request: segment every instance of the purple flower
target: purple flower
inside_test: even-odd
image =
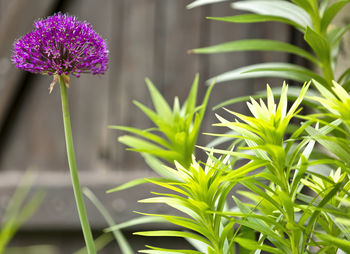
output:
[[[17,68],[34,73],[53,75],[65,75],[72,74],[79,77],[81,73],[103,74],[107,70],[108,56],[108,50],[105,42],[93,29],[89,23],[80,21],[75,17],[59,13],[44,19],[39,20],[34,23],[35,29],[17,40],[14,45],[14,51],[12,59]]]

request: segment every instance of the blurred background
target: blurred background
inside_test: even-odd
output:
[[[50,95],[48,89],[52,77],[29,74],[16,69],[10,60],[13,42],[22,35],[32,30],[34,21],[59,11],[77,16],[82,20],[87,20],[108,43],[110,54],[109,71],[103,76],[82,75],[81,79],[73,77],[69,91],[73,132],[79,169],[82,185],[90,188],[107,208],[118,224],[136,216],[132,211],[153,212],[165,211],[167,207],[139,205],[137,200],[147,197],[155,187],[145,186],[106,195],[106,190],[133,179],[153,175],[138,154],[126,151],[116,140],[123,132],[107,129],[107,125],[124,125],[146,128],[150,126],[144,115],[133,105],[132,100],[137,100],[149,106],[151,102],[143,79],[148,76],[170,102],[177,95],[181,101],[186,97],[196,72],[200,74],[199,101],[206,91],[205,81],[212,76],[246,65],[260,62],[281,61],[305,64],[301,60],[286,54],[253,52],[211,55],[188,55],[187,50],[227,41],[249,38],[269,38],[299,44],[303,41],[297,32],[284,25],[272,23],[244,25],[223,23],[207,20],[206,16],[228,16],[237,14],[227,2],[186,11],[187,0],[0,0],[0,217],[6,208],[11,196],[25,171],[30,167],[40,172],[34,184],[35,189],[43,189],[48,193],[40,208],[22,228],[11,243],[12,246],[24,246],[34,244],[51,244],[57,246],[59,253],[72,253],[84,245],[73,196],[66,157],[59,91],[57,85]],[[203,132],[210,132],[215,119],[211,107],[227,99],[253,93],[264,89],[267,82],[274,86],[280,86],[283,81],[278,79],[246,80],[220,84],[215,87],[203,126]],[[132,231],[139,230],[141,226],[132,228],[126,234],[134,249],[142,249],[145,244],[172,247],[188,244],[179,239],[164,239],[136,237],[131,235]],[[90,222],[96,235],[107,225],[94,206],[86,199]],[[120,253],[116,243],[112,242],[102,253]],[[230,107],[242,113],[247,112],[244,103]],[[198,141],[203,146],[211,139],[203,134]],[[147,225],[147,229],[160,227],[158,225]]]

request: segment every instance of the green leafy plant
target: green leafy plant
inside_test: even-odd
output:
[[[130,245],[127,241],[123,234],[119,229],[116,229],[111,232],[105,232],[101,234],[98,238],[96,238],[94,242],[96,247],[96,251],[100,251],[111,242],[115,239],[120,249],[123,254],[130,254],[134,253]],[[87,188],[83,188],[83,192],[98,210],[107,222],[108,226],[112,227],[115,223],[111,215],[92,191]],[[84,254],[88,253],[87,247],[84,247],[74,253],[75,254]]]
[[[245,115],[226,109],[235,119],[228,119],[216,114],[219,122],[214,125],[228,128],[230,132],[209,134],[229,142],[226,149],[220,149],[210,146],[200,148],[207,152],[208,159],[206,163],[198,161],[189,153],[190,149],[178,149],[176,145],[165,147],[167,152],[182,154],[169,158],[158,156],[157,148],[144,149],[144,140],[131,143],[120,140],[145,156],[157,156],[167,163],[163,168],[158,160],[156,170],[162,177],[139,180],[118,187],[111,191],[124,189],[140,183],[149,182],[164,188],[164,192],[153,193],[154,197],[141,200],[142,203],[163,203],[176,210],[175,214],[149,214],[140,212],[144,217],[111,227],[107,231],[119,230],[124,227],[139,222],[167,222],[177,226],[177,230],[167,230],[136,232],[136,235],[180,237],[187,239],[197,249],[172,249],[151,246],[142,253],[171,253],[244,254],[275,253],[286,254],[327,253],[350,253],[350,180],[350,94],[350,77],[348,68],[336,78],[335,73],[342,38],[350,26],[336,27],[330,23],[349,1],[307,0],[247,0],[234,2],[231,6],[236,9],[254,13],[227,17],[211,17],[210,19],[234,23],[281,22],[292,26],[303,34],[311,52],[289,43],[270,40],[256,39],[240,40],[192,50],[193,53],[208,54],[241,51],[275,51],[298,55],[313,63],[312,69],[288,63],[262,63],[244,67],[213,77],[218,82],[245,78],[266,77],[280,77],[301,82],[303,86],[290,88],[285,84],[275,92],[267,85],[266,93],[255,95],[247,104],[252,115]],[[169,113],[160,113],[165,102],[159,93],[155,96],[150,89],[160,125],[153,121],[164,136],[170,140],[171,135],[161,126],[174,123]],[[154,137],[128,127],[116,127],[141,136],[158,145],[163,145]],[[198,0],[189,5],[190,8],[224,0]],[[244,97],[222,102],[221,106],[249,99]],[[309,106],[308,114],[302,111],[301,104]],[[241,188],[233,188],[239,183]],[[274,102],[278,95],[279,103]]]
[[[29,170],[25,175],[16,190],[11,199],[1,220],[0,237],[0,253],[18,254],[19,253],[58,253],[54,246],[44,245],[38,245],[23,247],[9,247],[8,245],[20,228],[39,208],[46,194],[41,190],[37,191],[29,197],[32,185],[35,178],[33,172]]]
[[[342,26],[338,27],[331,23],[335,17],[349,1],[345,0],[332,1],[326,0],[276,0],[272,1],[266,0],[247,0],[243,1],[236,1],[231,4],[232,9],[251,12],[253,14],[243,14],[234,16],[222,17],[209,17],[209,19],[217,21],[235,23],[249,23],[276,22],[288,24],[303,34],[304,39],[312,52],[307,51],[301,47],[284,42],[265,39],[247,39],[223,43],[216,45],[192,50],[191,52],[201,54],[208,54],[234,52],[241,51],[269,51],[282,52],[297,55],[309,61],[312,69],[293,64],[280,62],[260,63],[238,68],[213,77],[217,83],[241,79],[263,77],[277,77],[285,79],[294,80],[302,83],[309,80],[314,79],[328,89],[332,86],[332,81],[335,80],[344,87],[347,91],[350,89],[349,72],[349,68],[345,69],[337,78],[335,75],[335,70],[337,66],[339,55],[339,50],[343,36],[350,29],[349,25]],[[187,6],[191,8],[205,4],[219,2],[214,0],[198,0]],[[226,106],[238,100],[230,100],[220,104]]]
[[[130,150],[139,152],[144,156],[147,163],[155,170],[162,175],[162,163],[156,158],[172,163],[176,161],[185,166],[189,166],[191,162],[191,157],[194,152],[195,146],[210,94],[213,84],[209,88],[201,105],[196,106],[199,75],[196,75],[188,97],[181,108],[179,100],[176,96],[172,109],[149,79],[146,79],[147,86],[151,96],[155,111],[150,109],[137,101],[134,101],[135,105],[152,121],[155,127],[145,130],[141,130],[136,128],[123,126],[110,126],[110,128],[126,131],[132,134],[138,135],[138,137],[128,135],[119,137],[120,142],[130,147]]]

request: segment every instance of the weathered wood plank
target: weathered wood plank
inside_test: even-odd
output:
[[[121,3],[114,3],[116,13],[123,16],[122,26],[117,25],[113,33],[113,42],[119,40],[115,46],[113,46],[111,56],[111,66],[114,70],[110,77],[109,107],[109,124],[120,125],[136,126],[139,128],[146,128],[150,126],[143,113],[133,105],[132,101],[136,100],[148,105],[149,103],[149,95],[144,80],[147,76],[151,78],[154,70],[154,23],[155,1],[126,0]],[[130,168],[138,165],[143,162],[137,154],[130,152],[125,152],[125,147],[117,142],[117,136],[121,136],[122,132],[110,130],[109,135],[110,139],[111,158],[114,162],[115,167],[126,166]],[[114,24],[121,20],[115,15]],[[122,8],[122,13],[116,8],[116,7]]]
[[[59,233],[44,231],[22,231],[16,235],[14,239],[9,245],[14,247],[36,245],[41,244],[54,246],[57,250],[56,254],[65,254],[74,253],[85,245],[81,232],[61,231]],[[194,249],[185,239],[174,237],[145,237],[133,235],[132,232],[123,232],[135,254],[139,250],[146,249],[145,245],[155,246],[167,248],[172,248],[176,249],[180,248],[185,249]],[[112,241],[104,248],[97,253],[101,254],[122,254],[116,241]],[[94,232],[95,237],[99,236],[102,232]]]
[[[0,30],[0,105],[0,129],[2,125],[5,117],[17,88],[18,88],[18,81],[22,78],[23,73],[15,68],[11,63],[10,59],[12,52],[12,45],[15,40],[16,39],[32,29],[33,21],[47,14],[54,2],[54,0],[42,1],[38,0],[28,1],[15,0],[11,1],[1,1]]]
[[[84,171],[80,172],[81,185],[90,188],[100,200],[113,217],[117,223],[123,222],[138,216],[133,211],[153,213],[168,212],[170,208],[163,205],[148,205],[136,202],[137,201],[151,196],[150,191],[161,191],[157,186],[149,184],[114,193],[106,194],[106,190],[116,187],[126,182],[137,178],[148,177],[154,177],[155,174],[139,168],[139,170],[127,170],[128,174],[125,174],[126,170],[110,171]],[[23,230],[79,230],[80,226],[70,179],[69,172],[45,171],[39,173],[33,185],[33,191],[38,189],[43,190],[46,194],[45,200],[38,210],[28,222],[23,226]],[[0,179],[0,219],[4,213],[8,203],[16,187],[20,182],[24,172],[20,170],[11,170],[13,171],[2,172]],[[92,228],[101,230],[106,227],[106,222],[89,200],[85,197],[85,201]],[[153,227],[155,225],[143,225],[135,228]]]
[[[8,65],[8,68],[1,68],[6,71],[0,74],[0,118],[7,116],[11,106],[14,106],[14,96],[18,91],[21,80],[23,77],[24,72],[17,70],[14,66],[10,64],[10,58],[13,42],[19,37],[33,29],[32,25],[35,20],[43,17],[50,11],[55,1],[53,0],[43,2],[38,0],[32,1],[19,1],[15,0],[8,6],[6,14],[2,16],[0,35],[1,40],[0,55],[0,61],[3,66]],[[17,103],[29,111],[25,113],[19,111],[18,115],[11,115],[11,118],[15,118],[19,120],[13,121],[9,135],[5,140],[1,140],[2,161],[1,160],[2,168],[26,168],[30,163],[34,161],[36,165],[41,164],[45,158],[54,158],[53,153],[49,154],[51,150],[47,145],[51,144],[52,138],[48,140],[43,139],[42,147],[38,146],[37,139],[41,129],[45,130],[50,138],[51,134],[49,130],[50,124],[45,126],[38,110],[33,111],[27,107],[25,99],[31,96],[38,87],[33,85],[30,89],[25,89],[26,94],[23,95]],[[39,114],[39,121],[33,124],[29,124]],[[3,119],[0,119],[0,126],[3,126]],[[43,78],[46,82],[50,82],[48,78]],[[35,105],[37,98],[32,98]],[[45,86],[44,90],[47,96],[47,91]],[[46,111],[45,113],[50,115],[50,111]],[[47,123],[52,123],[46,118]],[[35,83],[38,76],[32,82]],[[38,125],[42,127],[37,129]]]
[[[228,114],[223,110],[212,111],[212,107],[226,100],[236,97],[248,94],[252,92],[252,86],[248,80],[239,80],[230,82],[220,83],[215,86],[208,108],[208,113],[203,124],[204,131],[209,132],[218,132],[220,133],[228,131],[226,128],[213,127],[212,124],[219,122],[213,114],[216,113],[227,118],[228,119],[233,120],[232,115]],[[208,34],[204,46],[214,45],[225,42],[243,39],[247,36],[247,32],[251,27],[240,24],[235,24],[210,20],[205,20],[204,23],[208,27],[204,32]],[[246,52],[237,52],[233,53],[228,53],[208,55],[208,62],[209,76],[212,77],[237,68],[250,63],[250,55]],[[239,13],[231,8],[229,3],[223,3],[221,4],[213,5],[209,7],[208,16],[227,16],[236,15]],[[237,103],[236,105],[228,107],[232,110],[240,111],[241,113],[245,113],[245,107]],[[214,137],[206,137],[206,141],[212,140]]]
[[[289,30],[286,26],[274,23],[258,24],[235,24],[210,20],[203,20],[202,23],[204,34],[202,37],[202,46],[208,46],[230,41],[254,38],[266,38],[284,41],[288,40]],[[278,79],[250,79],[246,80],[238,80],[217,84],[213,91],[206,116],[203,123],[203,132],[221,132],[228,131],[223,128],[212,127],[212,124],[218,121],[214,116],[214,112],[211,111],[211,108],[219,103],[233,98],[252,94],[256,91],[265,89],[266,85],[270,81],[274,84],[280,85],[283,83]],[[205,61],[208,67],[209,76],[212,77],[240,67],[261,62],[283,61],[287,61],[287,54],[274,53],[268,52],[237,52],[229,53],[208,55],[207,58],[200,61]],[[204,11],[207,7],[207,16],[230,16],[240,14],[239,12],[230,8],[230,3],[221,3],[206,7],[201,7]],[[242,113],[248,113],[248,109],[244,103],[240,103],[233,105],[227,107],[230,109]],[[217,110],[216,113],[233,121],[234,117],[223,110]],[[205,143],[214,138],[202,136],[199,142]],[[279,30],[279,34],[274,32]]]
[[[90,74],[83,75],[79,78],[71,78],[72,83],[70,91],[71,113],[73,133],[75,140],[76,151],[78,167],[84,169],[97,169],[101,164],[101,151],[106,145],[107,139],[108,111],[109,77],[113,72],[110,68],[104,75],[98,76],[94,76]],[[114,28],[112,24],[112,20],[114,13],[112,7],[112,0],[104,0],[100,1],[88,0],[77,0],[71,3],[69,10],[70,14],[78,17],[82,20],[87,20],[100,35],[109,43],[112,38],[112,31]]]

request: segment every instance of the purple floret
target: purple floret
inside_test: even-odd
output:
[[[11,59],[17,68],[34,73],[47,74],[51,75],[56,74],[60,75],[65,74],[65,75],[72,74],[79,77],[81,73],[103,74],[107,70],[108,56],[108,50],[105,42],[93,29],[89,23],[80,21],[75,17],[59,13],[45,19],[39,20],[34,23],[34,30],[16,41],[14,45],[14,53]]]

